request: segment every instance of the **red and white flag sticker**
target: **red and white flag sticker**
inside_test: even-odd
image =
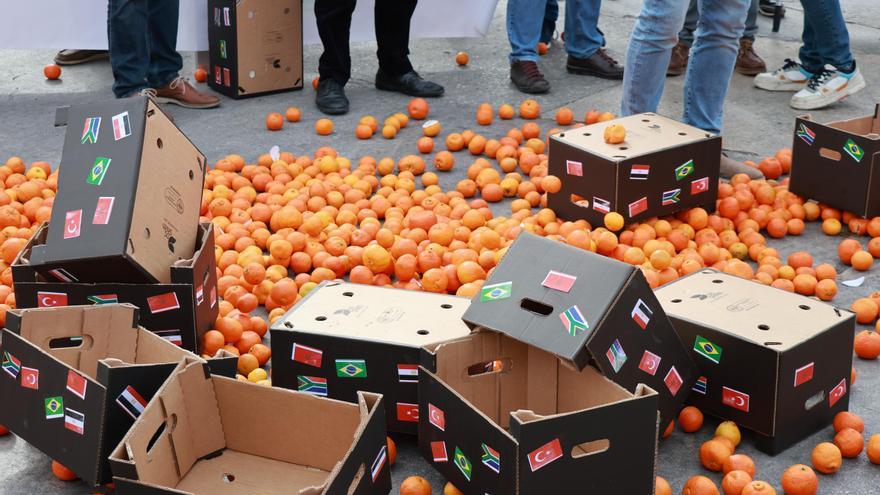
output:
[[[543,286],[555,290],[568,293],[571,289],[578,277],[553,270],[551,270],[546,276],[542,283]]]

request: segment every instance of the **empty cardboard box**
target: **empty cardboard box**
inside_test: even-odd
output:
[[[558,193],[548,194],[548,206],[562,218],[571,220],[584,219],[594,225],[602,225],[605,214],[613,211],[621,214],[628,223],[700,206],[711,212],[715,210],[720,167],[721,137],[650,112],[598,123],[554,134],[549,137],[549,172],[561,179],[562,187]],[[603,137],[605,128],[612,124],[620,124],[626,128],[626,140],[619,144],[607,144]]]
[[[170,283],[169,267],[179,260],[192,258],[196,246],[206,161],[203,155],[152,100],[146,97],[133,97],[104,102],[59,108],[55,125],[67,125],[62,158],[59,168],[58,186],[45,245],[32,250],[31,261],[46,278],[82,282]]]
[[[143,411],[147,403],[181,359],[197,357],[138,326],[138,309],[130,305],[112,305],[13,310],[8,311],[6,328],[2,333],[2,373],[0,377],[0,395],[13,406],[0,408],[0,422],[21,438],[67,467],[87,483],[97,485],[111,480],[107,456]],[[238,358],[222,351],[210,364],[212,371],[234,377]]]
[[[853,314],[816,300],[715,271],[707,268],[657,289],[656,294],[671,319],[680,338],[698,364],[701,375],[694,385],[690,397],[690,402],[704,412],[736,423],[757,433],[756,444],[763,451],[776,454],[820,429],[830,425],[835,414],[848,408],[853,338],[855,323]]]
[[[169,269],[169,283],[84,283],[45,278],[38,273],[31,256],[32,251],[45,243],[47,228],[45,224],[39,228],[12,263],[12,270],[17,307],[26,308],[115,303],[119,302],[130,303],[140,308],[140,324],[151,331],[188,350],[201,354],[199,347],[204,333],[212,328],[219,310],[217,302],[217,281],[214,245],[213,223],[204,223],[199,226],[196,248],[192,258],[175,262]]]
[[[425,348],[419,384],[419,449],[425,459],[460,490],[467,495],[552,493],[563,487],[583,493],[653,494],[657,440],[657,393],[641,384],[632,392],[611,381],[590,365],[577,372],[552,354],[496,332],[478,331],[470,336]]]
[[[481,327],[506,334],[515,339],[555,354],[577,370],[584,369],[592,359],[606,377],[634,393],[642,383],[657,391],[662,424],[666,425],[676,417],[696,377],[696,368],[640,270],[633,266],[549,239],[523,233],[514,242],[463,316],[464,320],[473,328]]]
[[[181,362],[110,456],[118,495],[199,494],[234,495],[304,495],[333,494],[384,495],[390,492],[390,466],[381,395],[361,393],[356,403],[347,403],[210,375],[203,362],[188,360]]]
[[[213,90],[235,99],[303,88],[302,0],[208,0],[209,21],[208,26],[209,56],[210,61],[208,83]]]
[[[864,217],[880,216],[880,104],[877,104],[873,115],[847,120],[820,124],[807,115],[800,117],[796,121],[793,143],[792,165],[789,190],[797,194]]]
[[[273,385],[342,400],[355,401],[360,390],[382,393],[385,399],[388,430],[416,434],[418,427],[418,371],[420,347],[468,335],[470,330],[460,319],[471,302],[467,299],[448,295],[409,291],[334,281],[322,283],[271,327],[271,341],[273,356]]]

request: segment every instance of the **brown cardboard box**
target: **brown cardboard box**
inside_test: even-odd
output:
[[[712,270],[706,269],[661,287],[655,293],[672,321],[680,339],[700,368],[700,376],[692,390],[689,401],[706,413],[730,420],[757,433],[756,444],[761,449],[774,455],[831,423],[835,414],[848,409],[850,372],[852,364],[852,340],[855,328],[854,314],[822,302]]]
[[[302,0],[208,0],[208,29],[210,62],[208,84],[215,91],[236,99],[303,88]]]
[[[549,173],[561,178],[562,188],[558,193],[548,194],[548,206],[561,217],[569,220],[584,219],[594,225],[603,225],[604,215],[612,211],[620,213],[628,223],[658,216],[668,215],[684,209],[700,206],[711,212],[715,210],[720,166],[721,137],[653,113],[643,113],[572,129],[551,135],[549,139]],[[611,124],[622,124],[627,131],[624,143],[612,145],[604,142],[604,129]]]
[[[419,448],[424,458],[460,490],[467,495],[552,493],[556,487],[576,488],[583,493],[653,494],[657,438],[657,392],[642,384],[632,393],[608,379],[591,365],[578,372],[570,368],[554,355],[496,332],[478,331],[467,337],[429,347],[424,350],[419,386]]]
[[[110,473],[107,456],[140,414],[146,404],[181,359],[198,357],[137,326],[138,309],[131,305],[108,304],[96,306],[11,310],[7,315],[7,328],[3,330],[2,347],[3,371],[0,375],[0,396],[10,404],[0,408],[0,422],[21,438],[71,469],[78,477],[93,485],[110,482]],[[212,372],[234,376],[238,358],[221,350],[217,358],[210,360]]]
[[[390,490],[390,464],[388,457],[381,395],[361,393],[356,404],[347,403],[210,375],[203,362],[188,359],[181,362],[110,456],[117,491],[120,495],[169,494],[262,495],[387,494]]]
[[[799,117],[796,121],[793,143],[792,166],[789,188],[794,193],[864,217],[880,216],[880,104],[877,104],[873,115],[823,124],[813,121],[809,115]]]
[[[388,430],[416,434],[418,427],[418,367],[421,347],[469,335],[470,329],[460,320],[471,300],[443,294],[432,294],[328,280],[313,290],[283,317],[276,321],[271,330],[271,342],[273,353],[273,385],[296,390],[313,390],[316,394],[347,401],[356,401],[358,391],[369,391],[383,394],[387,406],[386,411]]]

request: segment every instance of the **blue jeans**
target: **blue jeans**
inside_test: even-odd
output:
[[[558,20],[559,12],[558,0],[547,0],[544,17],[540,39],[541,42],[548,43],[552,40],[556,27],[556,21]]]
[[[114,78],[113,91],[117,97],[125,97],[147,87],[156,88],[166,85],[177,77],[182,67],[182,59],[176,50],[179,9],[179,0],[108,0],[108,40],[111,66]]]
[[[690,4],[686,15],[684,27],[679,33],[679,40],[689,47],[692,46],[694,39],[694,33],[697,27],[699,16],[699,12],[697,4],[697,0],[690,0]],[[745,23],[745,28],[742,37],[747,39],[754,40],[758,31],[758,26],[757,22],[758,12],[759,0],[752,0],[748,12]]]
[[[839,0],[800,0],[804,10],[804,23],[802,36],[803,44],[799,53],[800,60],[805,70],[815,73],[821,70],[826,63],[840,69],[847,69],[853,64],[853,58],[850,48],[848,30],[842,14]]]
[[[508,61],[538,61],[538,56],[536,47],[541,38],[548,1],[555,0],[508,0],[507,21],[508,36],[512,50]],[[598,28],[598,22],[601,0],[567,0],[565,18],[565,48],[569,55],[579,58],[588,58],[604,45],[604,36]]]
[[[695,40],[685,78],[683,122],[713,133],[720,133],[723,114],[723,105],[733,70],[748,8],[751,0],[698,0],[700,15]],[[621,112],[624,116],[644,112],[656,112],[663,90],[672,49],[677,44],[677,34],[684,22],[689,0],[645,0],[632,34],[626,58]]]

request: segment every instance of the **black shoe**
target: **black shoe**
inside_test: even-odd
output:
[[[769,17],[773,17],[777,3],[776,1],[772,0],[759,0],[759,4],[758,9],[760,14]],[[781,11],[781,17],[785,17],[785,8],[786,7],[782,6]]]
[[[536,62],[530,61],[515,61],[511,64],[510,77],[512,81],[521,92],[532,94],[540,94],[547,93],[550,89],[550,85],[543,75],[540,71]]]
[[[65,49],[58,52],[54,58],[54,62],[58,65],[66,66],[67,65],[75,65],[87,63],[93,61],[109,58],[109,52],[106,50],[92,50],[70,49]]]
[[[412,70],[400,76],[392,76],[385,73],[380,69],[377,73],[375,81],[376,88],[381,90],[397,92],[416,97],[438,97],[443,95],[445,90],[441,85],[424,79],[416,72]]]
[[[585,59],[568,56],[566,69],[571,73],[576,74],[597,76],[601,78],[618,80],[623,78],[624,68],[603,49],[599,48],[593,55]]]
[[[343,85],[331,78],[326,79],[320,79],[317,90],[316,103],[317,107],[322,112],[329,115],[339,115],[346,114],[349,110],[349,102],[345,94]]]

